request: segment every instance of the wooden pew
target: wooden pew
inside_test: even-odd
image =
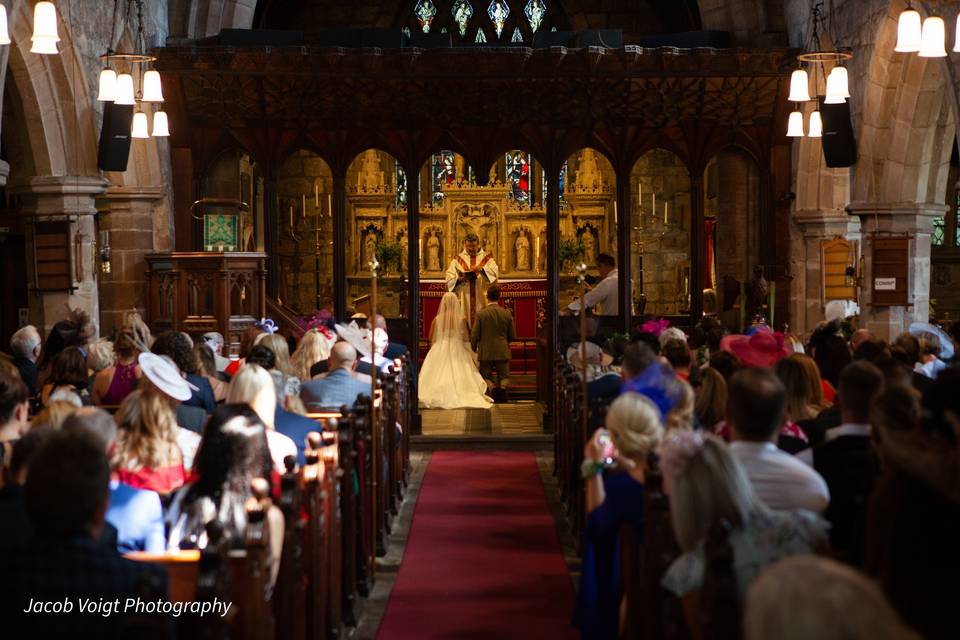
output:
[[[305,454],[305,463],[300,472],[300,483],[302,490],[301,504],[305,515],[304,562],[306,585],[306,635],[311,640],[324,640],[328,635],[327,608],[328,594],[326,586],[327,564],[325,525],[323,510],[323,476],[325,469],[320,460],[320,439],[318,433],[310,433],[308,439]]]
[[[737,640],[742,637],[741,626],[741,605],[739,601],[737,581],[733,566],[734,559],[729,537],[732,530],[732,524],[724,519],[714,523],[708,531],[704,547],[705,562],[704,571],[704,581],[700,594],[699,605],[701,640]]]
[[[207,527],[208,543],[203,551],[190,550],[153,554],[138,552],[126,554],[127,558],[164,567],[168,576],[168,600],[177,602],[210,601],[215,597],[221,601],[233,603],[226,619],[216,615],[197,616],[185,615],[178,620],[180,637],[235,638],[239,640],[274,640],[274,625],[269,550],[270,534],[265,515],[270,505],[268,482],[257,478],[254,495],[247,504],[248,525],[245,534],[245,547],[242,551],[228,549],[229,541],[222,539],[222,530],[216,522]]]
[[[345,626],[355,627],[360,616],[358,594],[358,539],[359,533],[358,525],[359,493],[355,489],[357,452],[354,446],[355,433],[353,415],[345,410],[337,421],[336,425],[338,436],[340,475],[340,507],[342,540],[341,573],[342,615]]]
[[[276,637],[283,640],[304,640],[306,636],[306,625],[307,585],[305,569],[305,552],[306,520],[301,517],[302,495],[300,474],[296,468],[297,462],[295,456],[287,456],[284,461],[286,470],[281,479],[279,506],[284,515],[285,526],[284,533],[284,543],[275,591],[274,608],[276,623]]]

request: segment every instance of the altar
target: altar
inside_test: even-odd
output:
[[[505,280],[497,281],[501,295],[499,303],[513,313],[518,341],[536,339],[545,321],[547,281],[542,279],[532,280]],[[445,280],[422,280],[420,284],[420,316],[418,326],[421,341],[429,341],[429,330],[438,310],[441,299],[447,291]]]

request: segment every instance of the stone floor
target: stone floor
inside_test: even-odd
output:
[[[424,436],[489,434],[500,435],[527,435],[543,433],[543,408],[541,404],[533,401],[519,401],[494,405],[489,409],[421,409],[422,423],[422,432]]]

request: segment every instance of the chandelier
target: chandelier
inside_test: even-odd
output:
[[[132,52],[115,51],[111,41],[106,52],[99,57],[105,62],[99,77],[98,101],[111,102],[117,105],[134,106],[131,134],[131,138],[169,137],[168,119],[160,104],[164,101],[159,71],[149,67],[157,58],[146,53],[143,19],[143,0],[114,0],[112,39],[117,32],[117,25],[121,2],[124,6],[125,20],[136,10],[137,29]],[[148,130],[148,117],[144,109],[148,103],[154,103],[152,135]]]
[[[60,40],[58,32],[56,8],[51,1],[41,1],[36,3],[34,10],[34,28],[31,38],[32,44],[30,52],[41,54],[58,54],[57,44]],[[11,44],[8,27],[8,16],[4,5],[0,5],[0,45],[7,45]]]
[[[797,56],[798,68],[792,73],[788,100],[797,103],[796,109],[789,115],[787,137],[822,137],[822,122],[819,106],[821,99],[824,104],[843,104],[850,97],[847,69],[841,64],[853,57],[849,49],[838,46],[831,50],[822,48],[820,37],[821,29],[826,32],[826,17],[823,11],[823,0],[817,0],[812,9],[812,23],[811,38],[805,51]],[[817,99],[817,107],[810,115],[808,128],[804,133],[804,117],[799,104]],[[825,92],[823,96],[819,95],[819,76],[824,79]],[[814,96],[811,98],[809,80],[812,73],[814,81]],[[825,68],[828,63],[833,65],[828,75]],[[809,75],[805,65],[810,69]]]
[[[921,16],[912,6],[911,1],[907,0],[907,8],[899,15],[897,40],[894,51],[904,53],[917,53],[919,57],[934,58],[948,56],[945,46],[946,34],[945,20],[933,13],[921,22]],[[956,25],[955,40],[952,52],[960,52],[960,16],[958,16]]]

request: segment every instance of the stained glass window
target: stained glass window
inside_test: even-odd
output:
[[[487,39],[484,30],[481,28],[479,28],[475,38],[475,42],[479,44],[483,44],[487,43]]]
[[[944,246],[945,234],[945,217],[940,216],[933,219],[933,229],[931,239],[931,244],[934,246]]]
[[[511,43],[516,43],[523,44],[523,37],[519,27],[515,27],[511,39]]]
[[[442,151],[432,156],[431,164],[432,168],[431,175],[431,181],[432,203],[438,203],[443,202],[445,189],[456,181],[456,166],[455,155],[453,151]]]
[[[431,24],[437,13],[436,8],[432,1],[433,0],[418,0],[414,10],[414,13],[418,20],[424,33],[429,33]]]
[[[469,21],[474,14],[474,10],[469,0],[456,0],[453,5],[452,10],[453,17],[458,26],[461,37],[465,37]]]
[[[395,162],[395,190],[396,194],[395,205],[397,209],[407,206],[407,182],[405,173],[399,162]]]
[[[508,197],[520,204],[531,204],[531,159],[529,154],[521,151],[512,151],[505,154],[506,165],[506,176],[511,189]]]
[[[501,36],[505,23],[510,14],[510,10],[509,6],[505,0],[491,0],[487,13],[490,19],[493,24],[498,38]]]
[[[546,12],[546,7],[543,0],[529,0],[525,6],[524,13],[531,27],[532,32],[536,33],[536,32],[541,25]]]

